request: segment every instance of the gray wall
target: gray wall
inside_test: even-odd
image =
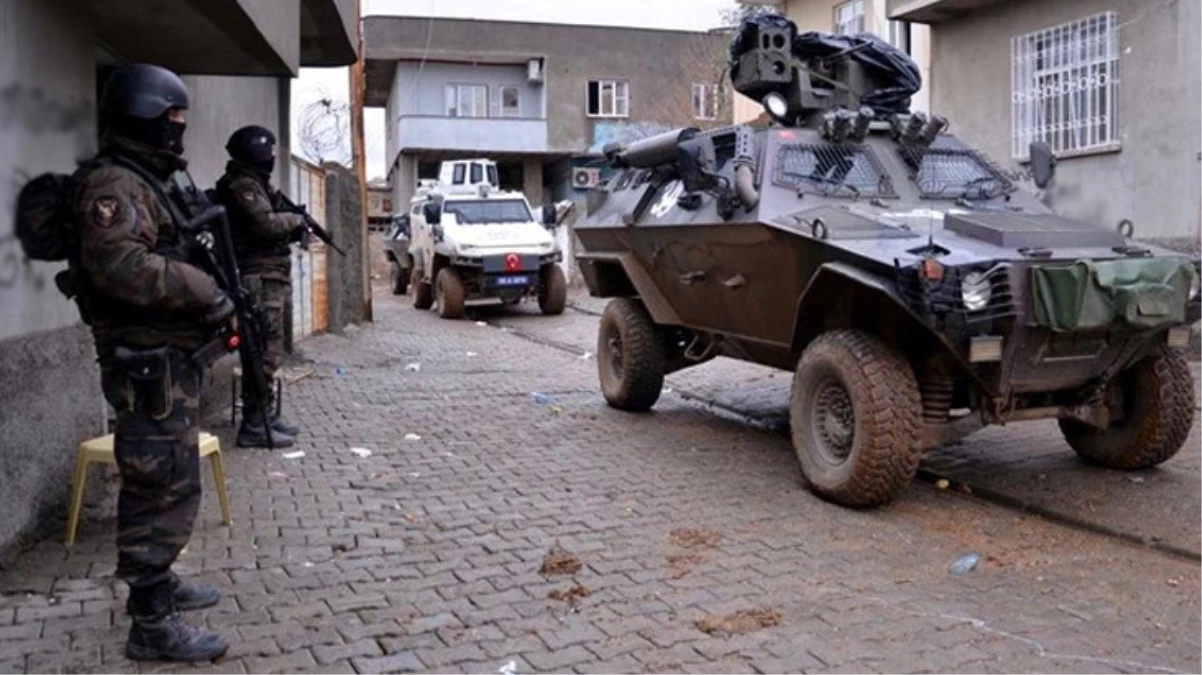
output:
[[[11,386],[0,387],[0,511],[0,550],[11,545],[23,534],[34,534],[65,517],[72,468],[78,442],[105,432],[107,409],[101,393],[90,332],[80,321],[75,305],[59,295],[52,278],[62,265],[26,261],[14,234],[12,216],[17,191],[28,177],[48,171],[71,172],[75,161],[96,151],[96,42],[92,25],[63,3],[44,0],[0,0],[0,317],[0,381]],[[188,77],[192,100],[186,144],[195,179],[204,187],[213,184],[225,164],[225,140],[237,125],[257,123],[272,127],[286,140],[288,81],[275,78]],[[224,403],[233,358],[218,364],[204,400],[209,408]],[[103,486],[105,471],[94,469],[92,481],[101,494],[112,491],[113,483]]]
[[[366,320],[364,266],[367,256],[363,251],[370,244],[364,237],[359,184],[354,172],[336,163],[325,163],[322,168],[326,171],[326,222],[336,243],[347,252],[345,258],[331,251],[327,258],[327,276],[330,331],[339,332],[348,324]]]
[[[229,157],[225,147],[228,137],[237,129],[246,125],[260,125],[272,129],[281,145],[277,147],[278,168],[272,179],[277,183],[287,179],[288,145],[290,134],[282,133],[280,114],[282,99],[286,102],[290,80],[267,77],[233,77],[187,76],[183,78],[189,88],[190,104],[185,144],[190,173],[197,184],[205,188],[212,187],[224,172]]]
[[[691,95],[693,82],[717,82],[725,65],[726,35],[630,28],[445,19],[402,17],[367,17],[364,30],[367,65],[367,105],[384,107],[393,96],[395,61],[427,59],[427,69],[434,62],[451,60],[465,62],[524,58],[541,55],[545,58],[546,116],[548,120],[548,152],[580,152],[592,145],[594,121],[585,114],[587,81],[597,79],[624,79],[630,82],[630,122],[656,122],[675,125],[712,126],[723,122],[703,123],[692,118]],[[441,92],[436,100],[441,107]]]
[[[1135,222],[1136,236],[1197,248],[1202,214],[1199,191],[1202,186],[1202,109],[1202,40],[1199,29],[1202,6],[1197,0],[1180,0],[1170,3],[1136,0],[1008,0],[932,26],[932,110],[950,117],[952,132],[977,145],[1002,164],[1011,167],[1011,37],[1112,10],[1118,13],[1120,32],[1119,130],[1122,149],[1116,153],[1063,159],[1059,162],[1056,183],[1049,192],[1051,206],[1066,214],[1114,227],[1124,217]]]
[[[89,331],[80,324],[76,307],[59,294],[52,279],[63,265],[26,261],[15,237],[12,217],[16,194],[25,178],[48,171],[71,171],[74,161],[94,151],[96,146],[95,71],[91,32],[60,5],[39,0],[5,0],[0,3],[0,317],[0,381],[8,385],[0,388],[0,511],[0,548],[42,517],[65,506],[76,443],[103,430],[105,416]],[[47,36],[41,40],[26,39],[31,35]]]
[[[453,63],[425,63],[401,62],[397,67],[391,101],[391,109],[394,116],[415,115],[429,115],[446,116],[444,107],[445,85],[452,83],[486,85],[489,90],[489,117],[500,117],[500,86],[505,85],[518,85],[521,92],[521,117],[534,118],[544,118],[543,99],[544,87],[527,83],[526,65],[480,65]]]

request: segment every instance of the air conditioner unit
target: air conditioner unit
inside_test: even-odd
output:
[[[542,64],[542,60],[538,58],[534,58],[529,60],[527,64],[528,72],[528,82],[531,84],[537,84],[542,83],[543,79]]]
[[[590,189],[596,187],[600,182],[600,169],[596,168],[586,168],[582,167],[572,169],[572,186],[577,189]]]

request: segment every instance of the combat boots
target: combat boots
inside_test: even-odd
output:
[[[267,430],[262,423],[256,424],[251,423],[248,419],[244,418],[241,425],[236,440],[237,447],[260,448],[269,448]],[[272,449],[288,448],[294,445],[295,441],[291,436],[274,429],[273,426],[270,438]]]
[[[174,605],[172,583],[166,582],[153,589],[131,589],[129,606],[132,622],[126,648],[126,657],[135,661],[158,660],[182,662],[196,662],[213,661],[226,653],[229,645],[223,637],[184,622]]]
[[[272,419],[272,428],[274,432],[293,437],[299,434],[300,428],[288,423],[281,415],[277,414]]]
[[[202,609],[216,605],[220,600],[221,595],[215,586],[201,581],[189,583],[180,578],[173,573],[169,582],[173,606],[180,612]],[[126,612],[132,616],[136,610],[134,603],[134,596],[132,593],[126,604]]]
[[[244,403],[244,412],[241,425],[236,440],[237,447],[268,448],[267,430],[263,424],[264,416],[257,406]],[[291,435],[278,428],[275,418],[268,417],[271,428],[271,447],[276,449],[291,447],[296,443]]]

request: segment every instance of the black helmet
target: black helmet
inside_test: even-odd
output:
[[[263,171],[270,173],[274,167],[276,159],[275,154],[276,138],[271,131],[261,126],[251,125],[239,129],[231,135],[227,143],[226,148],[232,159],[258,168]]]
[[[188,90],[181,78],[168,69],[148,64],[133,64],[120,67],[108,78],[100,100],[103,120],[117,135],[160,150],[165,150],[178,156],[183,154],[183,135],[187,124],[170,120],[168,111],[177,108],[184,109],[188,107]]]
[[[173,108],[188,108],[188,90],[181,78],[173,72],[163,67],[147,64],[133,64],[120,67],[110,75],[104,88],[101,99],[101,111],[109,117],[129,117],[145,120],[157,119]]]

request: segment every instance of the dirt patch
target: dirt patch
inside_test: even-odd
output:
[[[559,601],[563,601],[574,607],[579,603],[581,599],[591,596],[592,590],[580,584],[576,584],[566,589],[554,589],[548,594],[548,598]]]
[[[669,533],[670,542],[678,547],[696,550],[704,550],[716,548],[722,537],[721,533],[713,530],[686,528],[678,528]]]
[[[547,576],[574,575],[582,569],[582,563],[577,556],[561,548],[552,548],[545,557],[540,570],[540,574]]]
[[[775,610],[763,608],[739,610],[733,613],[722,616],[707,616],[696,623],[698,629],[705,633],[715,635],[742,635],[781,624],[781,614]]]
[[[682,555],[670,555],[665,558],[671,572],[670,577],[674,579],[678,579],[682,578],[691,572],[693,568],[707,562],[707,558],[698,554],[686,554]]]

